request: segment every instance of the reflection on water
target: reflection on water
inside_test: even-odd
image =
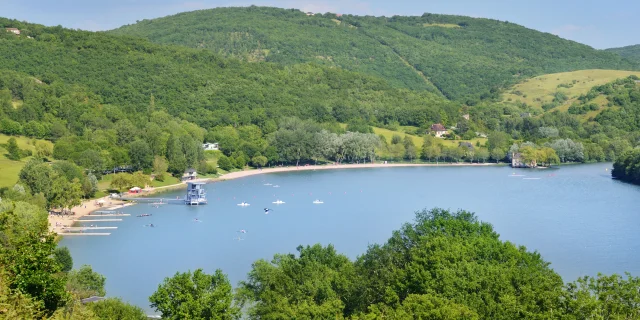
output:
[[[155,206],[144,204],[127,207],[122,211],[132,214],[121,221],[102,225],[119,227],[106,237],[66,237],[61,244],[70,247],[76,267],[88,263],[107,277],[107,291],[109,295],[121,297],[148,310],[148,298],[164,278],[177,272],[202,268],[209,273],[220,267],[234,284],[244,279],[254,261],[261,258],[271,259],[273,254],[294,252],[299,244],[332,243],[340,251],[354,259],[365,251],[369,244],[383,242],[403,223],[413,220],[413,212],[426,207],[460,208],[476,212],[480,219],[491,223],[502,238],[538,251],[565,280],[573,280],[580,275],[629,271],[640,276],[640,235],[636,230],[640,222],[640,188],[612,180],[606,170],[610,164],[568,166],[552,170],[530,170],[501,167],[413,167],[282,173],[262,175],[207,185],[209,205],[197,207],[178,205]],[[162,195],[168,198],[180,197],[184,190]],[[135,217],[146,213],[153,215],[148,217]],[[321,200],[323,204],[313,204],[314,200]],[[237,206],[244,201],[250,206]],[[285,204],[273,204],[279,199]],[[153,223],[154,228],[144,227]]]

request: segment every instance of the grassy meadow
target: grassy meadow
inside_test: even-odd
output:
[[[7,150],[2,145],[6,144],[11,137],[9,136],[0,134],[0,187],[11,187],[17,182],[19,173],[21,169],[29,158],[30,157],[24,158],[19,161],[8,160],[6,156]],[[20,149],[35,152],[35,148],[32,143],[33,139],[22,137],[13,137],[15,138]]]
[[[556,92],[563,92],[569,99],[559,106],[549,111],[557,110],[566,112],[573,102],[581,95],[586,93],[595,86],[602,85],[620,78],[624,78],[633,75],[640,76],[640,72],[636,71],[604,70],[594,69],[560,73],[548,74],[532,78],[516,85],[503,94],[503,102],[511,103],[522,102],[538,108],[542,111],[542,104],[551,103]],[[596,115],[600,110],[595,110],[581,117],[587,119]],[[607,99],[600,98],[595,101],[602,106],[607,104]]]

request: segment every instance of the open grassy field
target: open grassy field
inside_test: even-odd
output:
[[[29,158],[24,158],[19,161],[13,161],[6,158],[7,151],[0,145],[0,187],[8,187],[12,186],[17,182],[19,173],[21,169]],[[35,148],[32,143],[32,139],[24,137],[15,137],[19,148],[29,150],[35,153]],[[11,137],[9,136],[0,134],[0,144],[6,144]]]
[[[397,131],[393,131],[388,129],[376,127],[373,127],[373,128],[375,134],[384,136],[388,143],[390,143],[392,139],[393,135],[400,135],[404,140],[405,136],[409,136],[413,141],[416,146],[421,146],[423,142],[423,138],[418,136],[407,134],[403,132]]]
[[[527,80],[522,83],[516,85],[510,90],[503,94],[503,102],[523,102],[535,107],[542,109],[542,105],[546,103],[552,103],[555,92],[562,92],[569,98],[563,104],[551,110],[555,110],[566,111],[569,107],[579,96],[588,92],[592,87],[608,83],[617,79],[635,75],[640,76],[640,72],[635,71],[605,70],[593,69],[561,73],[549,74],[536,77]],[[583,117],[595,116],[599,111],[593,111]],[[599,102],[602,106],[608,101],[601,99]]]

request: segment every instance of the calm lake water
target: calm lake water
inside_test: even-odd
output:
[[[163,279],[176,273],[201,268],[210,273],[219,267],[227,274],[234,285],[245,278],[254,261],[261,258],[270,259],[276,253],[293,253],[299,244],[334,244],[338,251],[354,258],[365,252],[369,244],[385,242],[394,230],[413,219],[415,210],[436,207],[474,211],[480,219],[491,223],[503,239],[537,250],[567,282],[583,275],[591,275],[629,272],[640,276],[640,188],[610,179],[610,164],[589,164],[542,170],[513,169],[506,167],[419,167],[308,171],[260,175],[206,185],[209,202],[206,206],[165,205],[157,209],[145,203],[121,209],[132,215],[121,222],[101,223],[100,226],[118,226],[109,237],[67,237],[60,243],[71,250],[75,268],[86,263],[108,278],[106,288],[109,296],[119,296],[150,311],[148,299]],[[170,199],[182,195],[184,190],[161,195]],[[134,215],[151,212],[152,217],[139,218]],[[271,204],[278,199],[285,201],[283,205]],[[250,203],[248,207],[237,206],[243,201]],[[324,204],[312,204],[315,199],[323,200]],[[274,210],[264,215],[265,206]],[[152,222],[156,228],[143,227]],[[264,183],[281,186],[275,188]]]

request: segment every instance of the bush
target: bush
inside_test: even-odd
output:
[[[206,173],[209,174],[217,174],[217,169],[214,165],[210,164],[207,164],[206,169]]]
[[[233,162],[227,156],[223,155],[222,154],[217,163],[220,169],[227,171],[229,171],[235,167],[235,163],[231,163]]]

